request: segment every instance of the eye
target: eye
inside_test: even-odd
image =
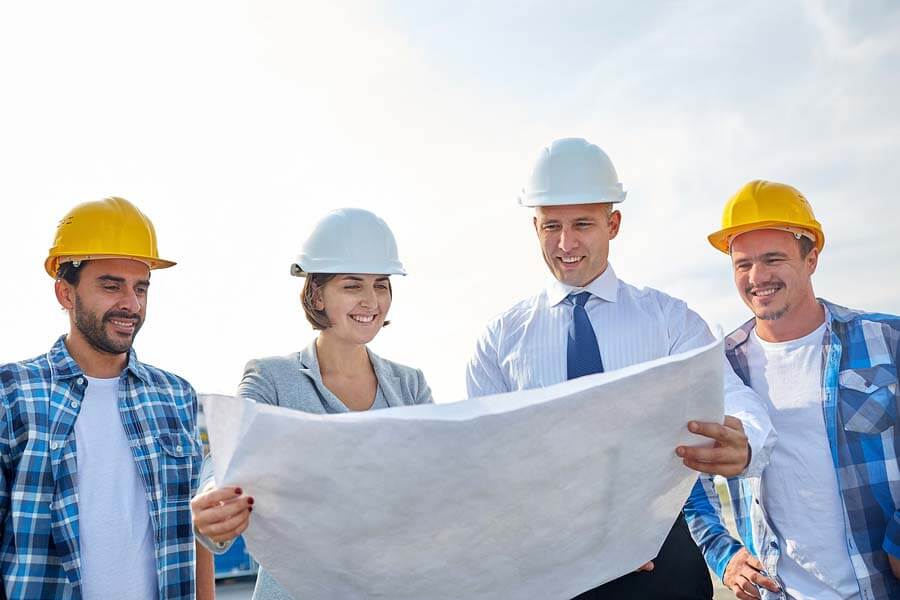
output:
[[[549,232],[555,231],[559,230],[560,226],[558,223],[546,223],[541,225],[541,227],[542,231]]]
[[[344,287],[345,290],[355,290],[360,289],[360,285],[358,284],[345,284]]]
[[[386,290],[388,289],[388,285],[385,283],[376,283],[375,286],[377,289]]]
[[[593,225],[594,223],[590,221],[577,221],[574,226],[578,229],[584,229],[589,227]]]
[[[135,290],[136,294],[141,295],[146,295],[148,292],[148,287],[146,286],[139,286],[135,288]]]
[[[107,283],[102,285],[103,289],[106,291],[111,292],[115,292],[119,290],[119,286],[116,284],[111,283]]]

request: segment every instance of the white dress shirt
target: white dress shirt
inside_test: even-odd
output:
[[[682,301],[651,288],[638,289],[618,279],[610,264],[603,273],[583,289],[570,286],[551,278],[542,292],[518,303],[492,320],[478,341],[475,353],[467,366],[467,388],[469,397],[475,397],[547,386],[565,381],[567,377],[567,333],[573,318],[573,307],[566,299],[570,293],[584,291],[592,293],[584,307],[596,334],[605,372],[693,349],[707,344],[714,339],[705,322]],[[725,413],[741,419],[752,450],[752,460],[744,475],[759,475],[768,461],[776,436],[767,412],[759,397],[736,376],[723,353],[725,386]]]

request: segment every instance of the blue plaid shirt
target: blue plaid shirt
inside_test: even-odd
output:
[[[823,347],[823,409],[828,439],[843,506],[847,546],[863,600],[886,600],[900,597],[900,582],[892,575],[887,554],[900,558],[900,438],[898,434],[898,360],[900,353],[900,317],[883,314],[862,313],[819,300],[826,307],[826,331]],[[778,540],[761,507],[760,477],[730,478],[727,482],[739,534],[748,550],[759,558],[769,576],[778,580],[777,565],[780,554]],[[719,500],[711,477],[703,476],[695,486],[685,512],[695,540],[703,551],[709,567],[722,577],[729,561],[742,545],[731,537],[721,521]],[[736,373],[749,386],[749,373],[746,343],[754,326],[752,319],[725,339],[726,353]],[[780,598],[784,595],[761,590],[763,598]]]
[[[76,446],[74,428],[86,387],[82,370],[68,353],[62,336],[47,354],[23,362],[0,365],[0,584],[0,599],[81,599],[81,584]],[[146,495],[154,533],[160,599],[189,599],[194,597],[194,546],[189,501],[196,488],[202,457],[196,422],[196,394],[187,381],[138,361],[132,349],[119,383],[119,412]]]

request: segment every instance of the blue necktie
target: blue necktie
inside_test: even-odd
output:
[[[602,360],[595,333],[584,307],[591,294],[587,291],[570,295],[568,299],[573,304],[573,319],[568,331],[567,350],[567,378],[572,379],[590,374],[599,373],[604,371]]]

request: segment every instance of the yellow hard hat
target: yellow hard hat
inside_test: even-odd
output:
[[[816,248],[821,251],[824,245],[824,235],[820,223],[816,220],[811,206],[804,196],[795,188],[785,184],[760,180],[755,180],[746,184],[733,196],[727,201],[722,217],[722,229],[709,235],[708,239],[713,246],[726,254],[730,252],[731,241],[740,234],[757,229],[778,229],[809,237],[814,240]]]
[[[171,267],[177,263],[159,258],[155,231],[152,222],[136,207],[127,200],[115,196],[98,201],[82,203],[73,208],[58,224],[53,245],[45,262],[45,269],[50,276],[55,278],[60,264],[64,262],[109,258],[128,258],[143,261],[151,269]]]

